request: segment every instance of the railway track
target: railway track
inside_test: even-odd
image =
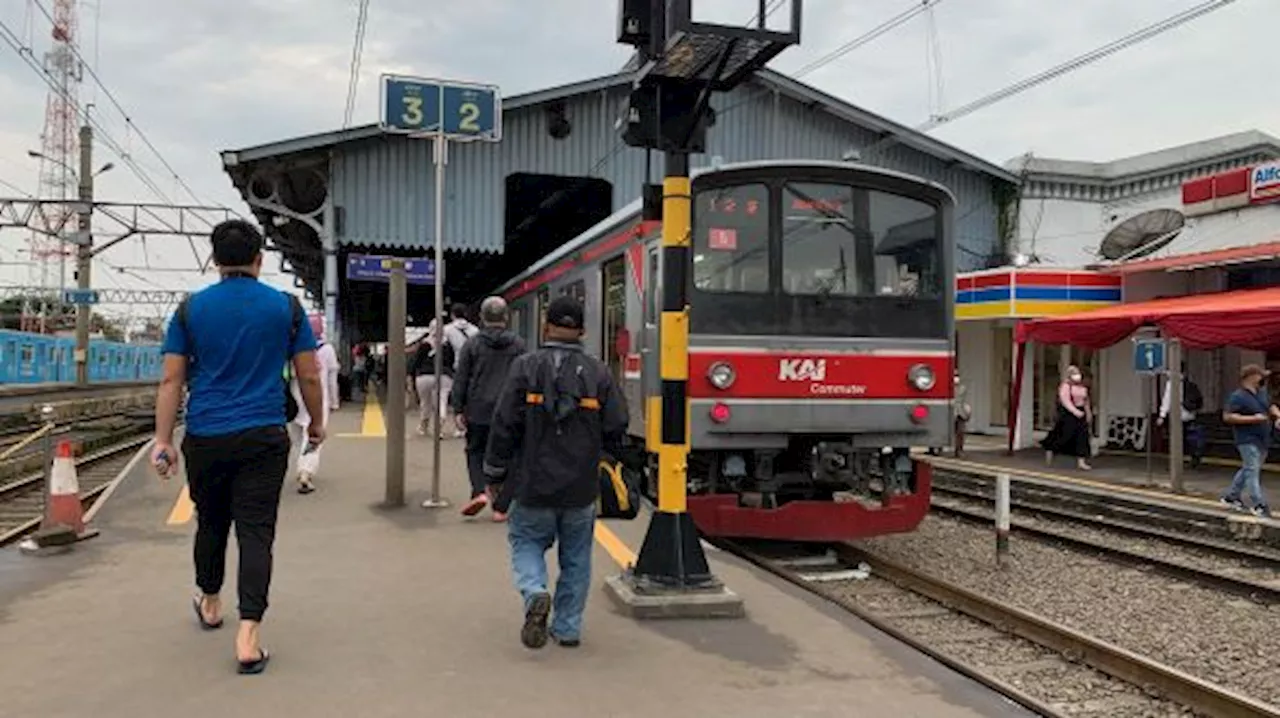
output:
[[[1267,551],[1184,535],[1171,535],[1163,531],[1148,532],[1136,527],[1115,528],[1109,521],[1098,522],[1090,517],[1063,511],[1041,513],[1040,509],[1020,507],[1011,517],[1010,528],[1013,533],[1099,555],[1111,560],[1139,567],[1149,567],[1168,575],[1248,598],[1269,605],[1280,604],[1280,555],[1271,556]],[[990,525],[994,522],[993,500],[964,493],[953,495],[944,489],[934,493],[931,512],[969,522]]]
[[[1093,637],[1082,632],[848,544],[830,545],[819,551],[797,545],[720,542],[723,548],[766,570],[836,604],[905,643],[1041,715],[1053,718],[1116,718],[1200,715],[1207,716],[1257,716],[1280,718],[1280,707],[1269,705]]]
[[[148,441],[152,435],[150,427],[136,426],[129,429],[102,434],[85,443],[86,452],[76,459],[77,473],[82,502],[89,503],[101,494],[131,459],[136,450]],[[19,540],[39,528],[44,508],[43,472],[0,484],[0,547],[6,546]]]
[[[1208,551],[1223,550],[1268,560],[1280,560],[1280,526],[1243,514],[1225,516],[1196,507],[1184,507],[1172,503],[1119,493],[1067,487],[1030,480],[1015,480],[1011,486],[1011,506],[1067,520],[1076,519],[1134,536],[1155,537]],[[935,468],[932,490],[934,494],[993,501],[994,481],[991,477],[957,470]]]

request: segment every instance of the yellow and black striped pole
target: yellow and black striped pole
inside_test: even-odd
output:
[[[659,446],[648,448],[658,456],[658,502],[634,568],[636,580],[671,588],[694,588],[719,586],[710,571],[694,524],[687,511],[687,474],[690,443],[688,394],[689,272],[691,266],[692,202],[688,154],[669,152],[665,155],[661,273],[660,372]]]

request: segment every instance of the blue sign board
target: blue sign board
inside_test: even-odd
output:
[[[99,303],[99,296],[97,291],[90,289],[65,289],[63,295],[63,300],[65,304],[82,305],[93,305]]]
[[[1166,357],[1166,345],[1163,339],[1135,339],[1134,344],[1134,370],[1139,373],[1159,373],[1165,371]]]
[[[451,139],[476,139],[495,142],[501,139],[501,102],[497,87],[440,80],[383,75],[382,80],[382,127],[384,131],[417,134],[442,134]]]
[[[392,257],[375,255],[353,255],[348,256],[346,276],[348,280],[385,282],[390,280]],[[435,262],[429,259],[404,259],[406,282],[410,284],[427,285],[434,285],[435,273]]]

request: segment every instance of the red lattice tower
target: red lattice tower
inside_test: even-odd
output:
[[[75,174],[78,156],[78,99],[83,70],[76,48],[78,33],[76,0],[54,0],[50,47],[44,56],[44,68],[54,83],[47,94],[45,119],[41,142],[38,198],[74,201],[77,195],[78,178]],[[46,225],[65,227],[64,236],[56,237],[33,233],[29,239],[31,253],[30,284],[51,289],[55,287],[61,290],[67,286],[67,262],[69,245],[65,240],[66,232],[75,230],[73,204],[45,205]],[[47,327],[45,321],[38,321],[40,330]]]

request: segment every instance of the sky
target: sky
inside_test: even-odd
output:
[[[116,167],[96,178],[100,200],[222,205],[248,216],[248,209],[222,170],[218,152],[341,127],[346,99],[358,0],[80,0],[79,49],[111,96],[86,73],[80,94],[111,139],[150,176],[165,198],[158,197],[100,140],[94,165],[113,162]],[[999,164],[1026,152],[1063,159],[1108,160],[1248,129],[1280,134],[1280,99],[1266,91],[1273,71],[1267,58],[1280,17],[1280,3],[1270,0],[1238,0],[1226,7],[1134,47],[931,131],[931,135]],[[1197,4],[1202,0],[1075,0],[1069,3],[1032,0],[940,0],[933,10],[799,79],[911,127]],[[387,72],[494,83],[510,95],[616,72],[631,53],[615,41],[616,0],[470,0],[464,3],[370,0],[353,124],[377,121],[378,75]],[[0,198],[37,192],[39,163],[27,151],[39,149],[48,86],[14,49],[0,42]],[[129,240],[104,253],[94,267],[95,284],[108,288],[198,289],[214,278],[200,274],[186,239],[155,236],[145,243]],[[788,49],[770,65],[789,74],[910,7],[920,0],[806,0],[800,47]],[[54,0],[0,0],[0,20],[39,61],[49,46],[50,23],[39,7],[52,11]],[[0,228],[0,284],[28,284],[27,232]],[[757,0],[695,0],[695,13],[745,24],[755,11]],[[138,317],[162,310],[146,307],[107,307],[108,312]],[[291,277],[269,274],[265,279],[283,288],[292,287]],[[146,147],[143,137],[158,149],[163,161]]]

